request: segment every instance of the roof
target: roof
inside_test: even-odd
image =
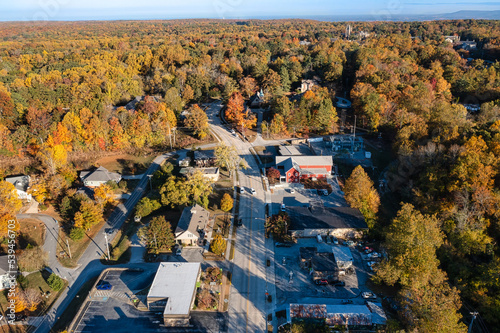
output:
[[[189,314],[192,299],[196,286],[200,270],[200,263],[170,263],[162,262],[160,264],[148,294],[147,298],[168,298],[164,313],[166,315],[182,315]]]
[[[17,190],[24,191],[26,192],[29,187],[30,177],[27,175],[20,175],[18,176],[6,177],[5,180],[6,181],[14,185],[14,186]]]
[[[332,156],[318,156],[314,155],[306,156],[300,155],[302,156],[276,156],[276,165],[282,164],[288,159],[292,159],[292,162],[297,164],[302,169],[307,168],[310,166],[314,167],[321,166],[333,166],[333,160]]]
[[[199,168],[187,167],[185,168],[181,168],[179,172],[180,174],[185,175],[189,175],[199,170],[200,171],[204,174],[207,175],[215,175],[219,173],[219,168],[217,167]]]
[[[334,229],[338,228],[361,229],[367,229],[368,227],[363,216],[358,209],[354,209],[349,207],[328,207],[313,209],[306,207],[297,207],[289,206],[287,210],[291,220],[290,230],[319,229]]]
[[[351,304],[345,305],[306,304],[290,304],[290,316],[293,320],[294,318],[307,319],[325,319],[327,325],[332,326],[339,325],[343,326],[347,325],[353,325],[370,326],[372,323],[372,314],[366,305],[355,305]]]
[[[373,324],[386,325],[387,321],[387,317],[382,307],[382,304],[368,301],[367,300],[366,304],[369,310],[371,311],[372,315],[372,322]]]
[[[80,172],[80,178],[85,181],[89,181],[106,182],[111,180],[117,182],[121,179],[121,175],[118,173],[113,172],[109,172],[107,169],[102,166],[100,166],[100,167],[92,171],[84,171]]]
[[[338,267],[334,257],[333,253],[325,253],[319,252],[312,256],[311,265],[314,271],[319,272],[324,272],[337,271]]]
[[[351,251],[348,247],[344,246],[334,245],[332,248],[332,252],[334,256],[337,263],[341,263],[343,264],[338,266],[346,267],[345,263],[353,263],[353,257]]]
[[[303,259],[310,259],[314,256],[317,251],[317,247],[301,247],[299,248],[300,258]]]
[[[206,159],[210,159],[215,158],[215,151],[213,150],[197,150],[195,151],[194,152],[194,158],[195,160]]]
[[[0,276],[3,275],[7,274],[9,272],[17,272],[17,269],[11,269],[9,266],[8,259],[8,255],[1,255],[0,258]]]
[[[294,146],[280,146],[279,149],[280,154],[284,156],[297,155],[301,155],[300,151]]]
[[[197,204],[193,205],[195,206],[185,207],[183,211],[175,231],[176,238],[180,237],[187,231],[193,234],[199,235],[199,229],[204,229],[208,221],[210,214],[208,211],[201,206]]]
[[[313,175],[322,174],[328,174],[328,171],[324,168],[305,168],[301,167],[301,172],[303,175],[307,175],[309,174]]]

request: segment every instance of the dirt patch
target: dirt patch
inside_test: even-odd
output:
[[[19,237],[18,237],[21,248],[25,248],[29,243],[33,246],[43,246],[45,237],[45,224],[37,219],[19,219],[20,227],[18,233]]]
[[[155,157],[155,155],[147,155],[137,156],[129,154],[120,154],[118,155],[106,156],[98,159],[95,163],[97,165],[102,166],[112,172],[117,172],[121,174],[139,174],[145,171],[149,166],[151,162]]]
[[[315,180],[309,179],[305,179],[300,182],[304,185],[305,190],[306,189],[325,189],[328,191],[329,195],[332,191],[331,185],[329,184],[328,183],[326,179],[319,179]]]

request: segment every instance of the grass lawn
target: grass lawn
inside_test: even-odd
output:
[[[111,172],[117,172],[121,174],[139,174],[145,171],[149,166],[153,160],[157,156],[153,154],[147,155],[137,156],[129,154],[119,154],[121,155],[106,156],[101,158],[96,161],[96,165],[97,164],[106,168]]]
[[[30,218],[26,219],[20,219],[19,221],[20,225],[20,229],[18,231],[18,238],[20,248],[25,248],[29,244],[36,246],[41,246],[44,244],[45,232],[45,224],[37,219],[33,219]]]
[[[65,330],[71,323],[71,322],[76,315],[89,293],[92,287],[98,278],[98,274],[94,277],[87,280],[78,292],[76,296],[70,303],[62,314],[55,323],[51,331],[52,332],[61,332]]]

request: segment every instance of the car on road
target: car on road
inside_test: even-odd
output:
[[[253,195],[257,194],[256,193],[255,189],[253,188],[251,188],[250,191],[252,194]]]
[[[96,287],[97,290],[110,290],[112,289],[112,285],[109,282],[103,281],[99,283]]]
[[[341,301],[341,304],[353,304],[353,301],[349,299],[345,299]]]
[[[234,129],[230,129],[232,130],[230,131],[232,135],[236,135],[236,133]]]
[[[244,187],[242,186],[240,186],[240,193],[244,193],[245,191]]]
[[[370,292],[362,292],[361,296],[363,297],[361,298],[368,299],[376,299],[377,297],[374,293]]]
[[[333,284],[334,286],[339,287],[343,287],[345,286],[345,282],[343,281],[335,281]]]
[[[276,242],[275,245],[277,247],[290,247],[294,244],[287,242]]]
[[[286,207],[285,204],[281,204],[281,211],[284,212],[286,211]]]
[[[242,225],[242,219],[241,218],[237,220],[236,224],[238,227]]]
[[[318,285],[328,285],[328,281],[325,279],[317,279],[319,280],[315,280],[315,283]]]

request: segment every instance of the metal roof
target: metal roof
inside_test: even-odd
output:
[[[353,263],[353,257],[350,249],[346,246],[334,245],[332,248],[332,252],[339,267],[340,268],[346,268],[352,265]]]
[[[319,229],[345,228],[354,229],[367,229],[368,227],[363,216],[358,209],[354,209],[349,207],[334,207],[316,208],[313,213],[308,207],[294,207],[290,206],[287,210],[291,221],[290,230]]]
[[[168,298],[164,313],[166,315],[184,315],[189,314],[193,295],[195,291],[200,269],[200,263],[171,263],[161,262],[147,297],[150,298]]]
[[[80,178],[85,181],[95,181],[106,182],[111,180],[116,182],[121,180],[121,175],[118,173],[113,172],[109,172],[107,169],[102,166],[100,166],[100,167],[92,171],[82,171],[80,174]]]

